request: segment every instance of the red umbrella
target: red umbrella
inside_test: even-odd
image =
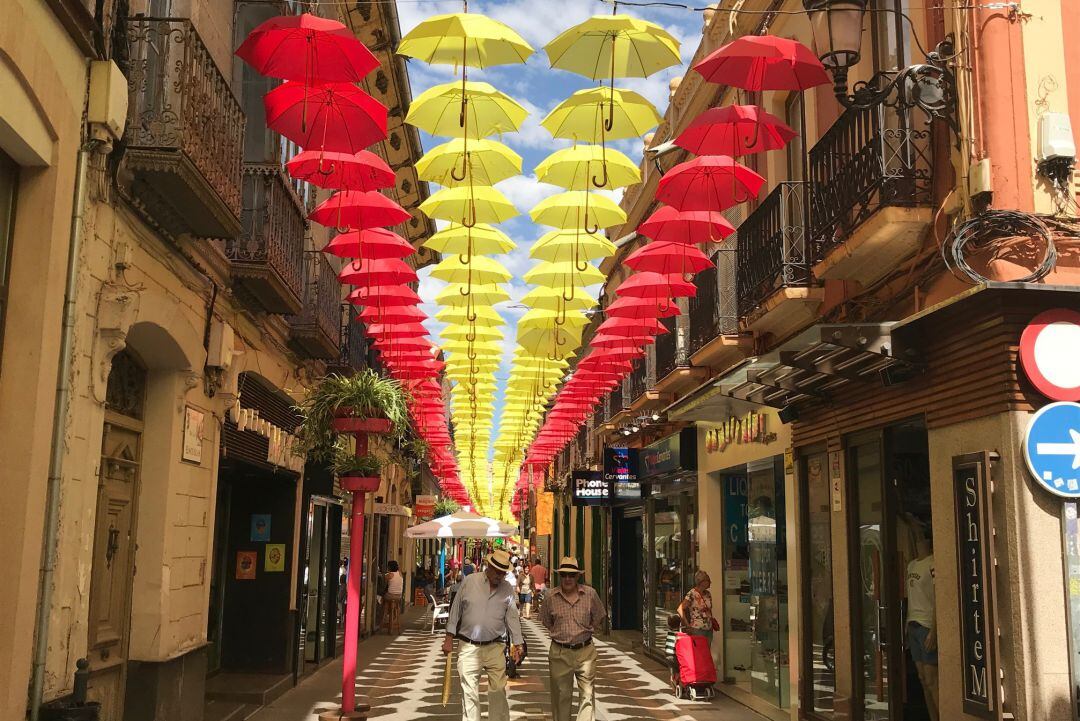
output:
[[[385,161],[371,151],[361,150],[353,154],[315,150],[305,150],[295,156],[286,163],[286,169],[293,178],[307,182],[322,188],[365,191],[394,187],[396,180],[394,172]]]
[[[609,347],[605,348],[598,348],[594,350],[594,354],[602,353],[605,359],[619,361],[630,361],[641,357],[645,355],[645,351],[643,347],[639,349],[624,347]]]
[[[358,315],[359,319],[366,322],[397,323],[419,322],[427,319],[427,315],[420,309],[412,305],[390,306],[378,306],[370,305],[363,308]]]
[[[417,272],[401,259],[365,259],[348,263],[338,275],[339,282],[364,286],[397,284],[414,282],[418,281]]]
[[[426,337],[430,332],[420,323],[407,323],[395,324],[375,323],[367,326],[366,331],[369,336],[380,338],[393,336],[401,338],[410,337]]]
[[[734,157],[782,148],[798,135],[777,117],[756,106],[746,104],[712,108],[699,115],[675,140],[675,144],[698,155],[725,155]]]
[[[329,83],[312,86],[296,82],[286,82],[264,95],[267,126],[304,148],[353,154],[386,137],[387,117],[386,107],[351,83]]]
[[[656,299],[626,296],[615,299],[604,311],[607,317],[648,318],[664,318],[677,316],[682,314],[677,305],[669,303],[666,299],[658,303]]]
[[[644,298],[663,299],[682,297],[696,297],[696,288],[693,284],[676,277],[668,276],[653,272],[640,272],[632,275],[622,282],[616,289],[616,295]]]
[[[350,231],[338,234],[323,248],[323,252],[340,257],[349,258],[404,258],[416,252],[415,248],[405,239],[399,235],[383,228],[374,227],[369,229]]]
[[[756,197],[766,181],[762,176],[728,156],[702,156],[676,165],[661,178],[657,185],[656,199],[680,210],[720,211]]]
[[[596,333],[632,337],[645,334],[652,335],[666,334],[671,332],[656,318],[642,318],[638,319],[622,317],[610,317],[600,324]]]
[[[386,283],[357,288],[348,295],[347,300],[354,305],[361,305],[375,307],[404,306],[415,306],[422,302],[416,291],[407,286],[393,283]],[[428,317],[420,311],[422,320]]]
[[[382,226],[393,226],[409,220],[411,215],[390,198],[376,191],[342,191],[335,194],[315,208],[308,218],[327,227],[346,227],[356,229],[369,229]]]
[[[684,274],[695,273],[714,266],[713,262],[700,250],[695,246],[683,243],[663,242],[650,242],[632,253],[625,259],[625,265],[636,271],[653,271],[663,274]]]
[[[597,333],[589,342],[592,347],[599,349],[618,349],[627,348],[638,349],[645,345],[655,343],[654,339],[650,336],[629,337],[625,336],[611,335],[604,333]]]
[[[669,206],[662,206],[637,227],[637,232],[656,241],[691,243],[703,244],[723,239],[735,232],[735,228],[723,217],[710,211],[681,211]]]
[[[810,49],[797,41],[768,35],[764,36],[746,35],[721,47],[694,65],[693,69],[702,75],[707,81],[752,91],[771,90],[803,90],[832,82],[823,65]]]
[[[355,36],[345,25],[339,22],[304,13],[300,15],[287,15],[271,18],[253,29],[235,53],[262,75],[311,83],[315,81],[359,82],[372,70],[379,66],[379,61]]]
[[[435,347],[433,342],[425,338],[385,338],[372,341],[372,346],[380,350],[413,350],[430,351],[430,349]]]

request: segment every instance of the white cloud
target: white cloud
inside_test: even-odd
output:
[[[537,181],[535,175],[517,175],[499,182],[495,186],[499,191],[506,195],[523,215],[527,215],[532,208],[543,199],[560,192],[558,187]]]

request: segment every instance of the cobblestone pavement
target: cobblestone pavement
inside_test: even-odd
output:
[[[440,650],[442,634],[430,634],[421,617],[396,638],[385,640],[358,674],[359,693],[371,704],[370,718],[385,721],[446,721],[461,719],[461,698],[455,662],[450,697],[446,707],[441,704],[444,658]],[[722,696],[710,702],[677,701],[660,675],[666,673],[658,663],[600,640],[596,641],[599,658],[596,684],[598,721],[762,721],[763,717]],[[548,687],[547,651],[549,644],[545,631],[533,621],[523,622],[530,655],[520,668],[520,677],[508,681],[508,700],[513,721],[551,718]],[[337,694],[341,666],[335,663],[322,669],[293,690],[252,717],[253,721],[314,721],[318,712],[332,708],[341,697]],[[486,718],[486,682],[482,682],[481,697]]]

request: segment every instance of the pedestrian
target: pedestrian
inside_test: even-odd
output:
[[[530,574],[519,567],[517,576],[518,578],[518,586],[517,588],[521,610],[522,617],[528,620],[531,616],[532,588],[532,579]]]
[[[523,636],[516,606],[515,589],[505,580],[510,568],[509,553],[497,549],[489,555],[483,574],[471,574],[464,581],[451,608],[442,648],[444,655],[452,652],[454,638],[462,640],[458,661],[458,671],[462,687],[463,721],[481,721],[481,710],[479,692],[480,676],[486,673],[488,680],[488,718],[492,721],[509,721],[509,709],[506,697],[506,664],[503,638],[509,633],[511,644],[510,654],[516,663],[522,659]]]
[[[552,641],[549,652],[550,695],[554,721],[569,721],[571,716],[573,685],[576,678],[579,697],[577,721],[595,721],[595,697],[594,686],[597,652],[593,642],[593,635],[600,630],[607,616],[606,611],[596,591],[591,587],[580,583],[581,569],[576,559],[564,556],[556,570],[560,585],[548,594],[540,612],[539,621],[549,632]]]
[[[711,579],[705,571],[699,569],[694,576],[694,585],[685,596],[677,608],[677,612],[683,623],[683,629],[687,634],[707,637],[711,647],[714,630],[718,630],[719,625],[713,614],[713,601],[709,589],[711,585]]]
[[[464,576],[468,576],[474,573],[476,569],[471,559],[472,558],[466,558],[462,568],[462,572]]]
[[[400,623],[400,616],[404,586],[404,579],[400,571],[398,561],[390,560],[387,565],[388,572],[385,576],[386,589],[383,595],[383,624],[386,631],[390,634],[397,634],[401,632]]]

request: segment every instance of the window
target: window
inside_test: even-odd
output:
[[[804,615],[808,632],[803,641],[805,647],[804,652],[813,681],[808,686],[808,698],[804,700],[809,710],[824,715],[832,715],[834,708],[835,680],[835,642],[833,608],[833,587],[830,490],[828,475],[828,454],[823,451],[803,458],[801,472],[805,501],[803,511],[805,557],[803,561],[806,577],[804,591]]]
[[[16,197],[18,182],[18,166],[4,153],[0,152],[0,347],[2,347],[4,328],[4,322],[8,301],[8,291],[11,250],[14,226]]]
[[[906,66],[910,57],[910,40],[911,28],[905,16],[910,14],[909,0],[876,0],[875,5],[879,12],[870,13],[872,27],[874,62],[875,72],[895,70]]]

